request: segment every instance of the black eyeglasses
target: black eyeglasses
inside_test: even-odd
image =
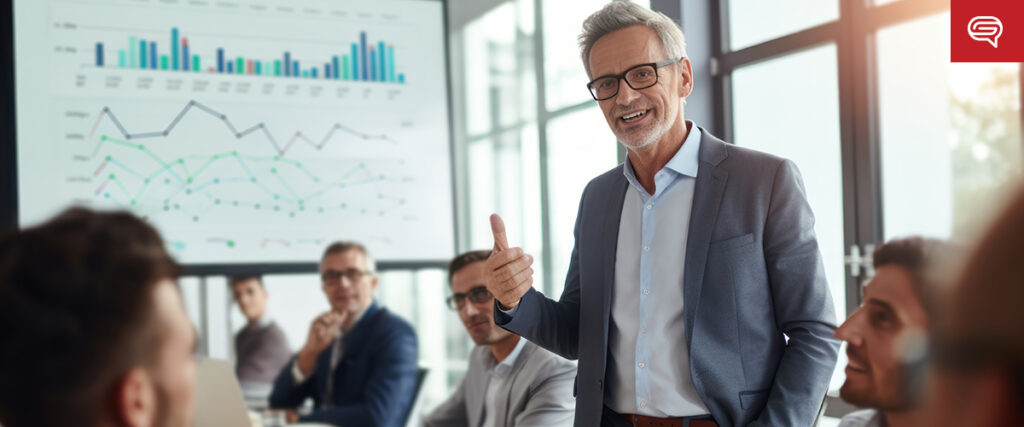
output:
[[[449,308],[456,311],[461,310],[464,306],[467,298],[472,302],[478,304],[489,302],[494,297],[487,289],[485,286],[478,286],[465,293],[457,293],[447,298],[446,302]]]
[[[367,275],[372,275],[371,271],[357,269],[355,268],[351,268],[344,271],[332,270],[328,270],[322,273],[321,276],[322,282],[326,285],[335,285],[340,283],[342,277],[347,278],[349,281],[354,282],[358,281]]]
[[[634,90],[639,90],[648,88],[654,86],[658,81],[658,68],[678,62],[684,58],[676,58],[668,59],[658,62],[637,65],[628,69],[623,73],[616,75],[608,75],[599,77],[586,84],[593,98],[598,101],[609,99],[617,95],[619,88],[619,81],[623,80]]]

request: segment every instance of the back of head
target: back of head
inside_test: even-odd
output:
[[[1016,417],[1024,417],[1024,315],[1020,314],[1024,302],[1024,208],[1024,188],[1016,195],[979,242],[945,299],[945,314],[936,334],[940,356],[946,366],[971,369],[997,368],[1003,371],[1001,375],[1015,390],[1007,392],[1017,408]]]
[[[0,423],[7,427],[34,426],[94,425],[109,405],[106,399],[120,376],[131,367],[150,363],[160,336],[152,315],[152,292],[158,280],[177,276],[177,266],[168,254],[158,233],[144,222],[128,213],[100,213],[74,208],[39,226],[11,233],[0,239],[0,332]]]
[[[648,27],[654,31],[662,42],[667,58],[679,58],[686,57],[685,38],[679,26],[670,18],[663,14],[628,1],[613,1],[588,17],[583,24],[583,30],[578,39],[581,51],[581,57],[588,76],[592,77],[590,66],[590,53],[595,43],[603,36],[613,32],[637,25]]]

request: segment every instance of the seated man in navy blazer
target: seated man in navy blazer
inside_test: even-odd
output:
[[[315,406],[314,412],[301,417],[301,421],[322,422],[343,426],[400,426],[413,403],[417,373],[417,342],[414,330],[408,323],[375,303],[372,296],[378,282],[374,262],[364,246],[354,242],[335,242],[326,249],[320,264],[322,288],[332,308],[329,312],[320,315],[313,321],[305,344],[294,359],[284,367],[277,377],[268,403],[275,408],[295,408],[311,396]]]

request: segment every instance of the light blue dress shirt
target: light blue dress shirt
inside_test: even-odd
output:
[[[604,402],[616,412],[662,417],[677,417],[710,414],[699,396],[691,378],[683,315],[683,278],[687,237],[697,172],[701,130],[691,122],[687,122],[690,131],[682,146],[668,163],[655,176],[655,192],[652,196],[641,186],[629,161],[624,162],[623,172],[629,184],[623,204],[618,237],[609,336],[609,357]]]

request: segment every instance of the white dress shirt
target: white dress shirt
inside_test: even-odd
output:
[[[609,358],[604,401],[613,410],[619,413],[639,414],[658,417],[678,417],[710,414],[692,382],[683,316],[683,282],[687,237],[698,165],[701,131],[691,122],[687,122],[690,131],[682,146],[664,168],[655,174],[655,192],[652,196],[640,185],[630,162],[625,162],[623,172],[629,184],[623,204],[618,236],[609,333]]]

